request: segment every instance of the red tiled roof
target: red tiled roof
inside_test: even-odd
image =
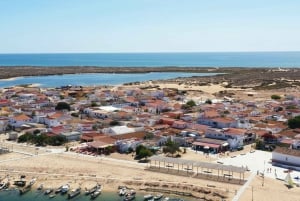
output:
[[[31,118],[24,114],[20,114],[22,115],[15,116],[14,119],[16,121],[25,121],[30,119]]]

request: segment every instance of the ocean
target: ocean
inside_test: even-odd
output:
[[[152,67],[173,66],[188,67],[186,66],[209,67],[300,67],[300,52],[203,52],[199,53],[77,53],[45,54],[0,54],[0,66],[87,66],[120,67]]]

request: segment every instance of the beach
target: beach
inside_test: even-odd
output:
[[[91,187],[98,183],[102,184],[105,191],[112,192],[116,192],[118,186],[123,185],[146,194],[148,192],[141,190],[152,187],[160,189],[171,189],[173,190],[192,193],[196,197],[204,197],[208,200],[221,200],[221,198],[210,194],[201,193],[196,189],[205,189],[210,192],[218,193],[226,196],[226,200],[233,200],[238,192],[243,188],[243,185],[238,185],[212,181],[208,179],[199,179],[187,176],[179,176],[159,172],[147,171],[148,164],[136,162],[131,154],[121,154],[115,153],[108,156],[93,156],[71,152],[65,152],[65,147],[56,148],[50,147],[36,149],[36,147],[24,144],[14,144],[10,143],[9,146],[13,146],[14,152],[6,154],[0,155],[0,172],[1,178],[7,178],[11,181],[18,180],[21,175],[26,175],[26,180],[34,178],[38,179],[34,187],[35,189],[41,184],[46,188],[57,188],[64,184],[70,184],[71,188],[75,188],[81,186],[82,189]],[[283,181],[266,177],[264,181],[264,186],[261,185],[262,179],[259,175],[254,175],[250,183],[245,186],[243,191],[240,196],[240,201],[251,200],[252,192],[252,185],[254,188],[254,195],[257,200],[262,200],[271,201],[281,200],[279,194],[285,192],[291,192],[285,196],[285,200],[293,200],[300,193],[300,189],[296,187],[288,190]],[[186,154],[182,154],[183,159],[199,161],[205,161],[215,163],[220,160],[230,159],[234,155],[238,157],[242,154],[250,154],[250,149],[249,145],[245,150],[233,153],[228,156],[211,155],[208,157],[199,152],[188,150]],[[246,179],[251,178],[252,174],[246,173]]]

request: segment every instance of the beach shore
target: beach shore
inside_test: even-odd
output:
[[[0,174],[1,178],[7,178],[11,181],[18,180],[21,175],[26,175],[26,181],[37,177],[37,181],[33,188],[36,188],[41,184],[46,188],[57,188],[64,184],[70,184],[71,188],[75,188],[79,186],[83,189],[92,187],[97,183],[102,184],[105,191],[116,192],[119,185],[122,185],[144,192],[140,189],[150,188],[167,189],[182,192],[191,192],[195,197],[202,198],[209,200],[223,200],[219,197],[214,195],[218,194],[226,196],[226,200],[232,200],[243,185],[238,185],[227,183],[222,183],[205,179],[200,179],[187,176],[180,176],[146,170],[148,164],[140,163],[134,160],[131,154],[121,154],[115,153],[109,156],[92,156],[70,152],[65,152],[63,147],[54,149],[56,151],[50,151],[50,148],[46,148],[37,150],[33,147],[26,145],[18,145],[14,144],[14,152],[6,154],[0,155]],[[285,195],[285,200],[293,200],[300,193],[300,189],[296,187],[288,190],[282,181],[269,178],[265,178],[265,185],[261,186],[261,176],[254,176],[254,178],[241,195],[240,200],[242,201],[251,200],[253,185],[255,198],[264,198],[259,200],[275,201],[280,200],[280,196],[276,197],[277,192],[291,191],[290,195]],[[195,152],[188,149],[186,154],[182,154],[182,159],[204,161],[216,163],[219,158],[216,154],[208,157],[199,152]],[[246,147],[243,151],[233,153],[237,156],[250,151],[250,147]],[[250,174],[246,174],[246,179],[250,178]],[[222,156],[222,158],[231,157],[232,153],[230,156]],[[273,189],[277,189],[275,195]],[[268,193],[273,195],[267,197]]]

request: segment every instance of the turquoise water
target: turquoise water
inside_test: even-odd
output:
[[[147,66],[151,67],[168,66],[188,66],[211,67],[300,67],[300,52],[223,52],[204,52],[200,53],[102,53],[70,54],[0,54],[0,66],[22,66],[26,65],[35,66],[117,66],[122,67],[129,66],[134,67]]]
[[[50,198],[46,195],[44,195],[42,191],[31,191],[23,195],[19,195],[18,191],[14,190],[11,190],[7,191],[1,191],[0,194],[0,201],[51,201],[63,201],[67,200],[67,195],[63,195],[57,194],[55,198]],[[120,197],[117,193],[111,192],[103,192],[100,196],[93,200],[98,201],[122,201],[122,197]],[[82,193],[76,197],[70,200],[79,201],[90,201],[90,196],[86,196]],[[142,193],[137,193],[135,201],[141,201],[143,200],[143,196],[147,194],[148,193],[140,194]],[[188,198],[182,198],[186,201],[192,201],[196,199]],[[174,195],[165,195],[171,198],[179,198]]]
[[[113,74],[109,73],[107,74],[103,73],[83,74],[71,74],[61,75],[43,76],[39,76],[23,77],[12,79],[4,80],[0,80],[0,88],[18,85],[27,84],[38,84],[42,87],[56,87],[68,85],[84,86],[105,85],[114,85],[126,83],[130,82],[143,81],[164,79],[168,79],[180,77],[203,76],[212,75],[216,75],[213,73],[185,73],[179,72],[181,73],[171,72],[154,72],[152,73],[130,74]]]

